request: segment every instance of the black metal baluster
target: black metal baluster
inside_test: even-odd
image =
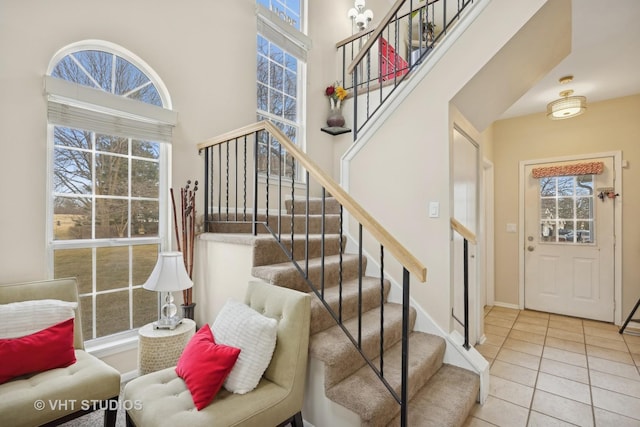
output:
[[[205,165],[204,172],[204,181],[205,185],[204,198],[204,231],[206,232],[213,231],[209,229],[209,220],[210,222],[209,213],[209,191],[214,191],[210,185],[209,180],[209,171],[213,172],[213,161],[210,165],[209,159],[210,147],[204,148],[204,161]]]
[[[465,237],[463,241],[464,265],[464,293],[463,297],[464,301],[464,336],[465,340],[463,345],[465,349],[470,350],[469,337],[469,274],[468,251],[468,241]]]
[[[235,220],[237,223],[238,219],[238,138],[235,138],[235,172]]]
[[[342,293],[343,271],[343,262],[342,249],[339,252],[339,323],[342,324]],[[340,214],[339,221],[339,240],[340,248],[342,248],[343,234],[343,207],[340,203],[340,207],[339,214]]]
[[[380,332],[380,375],[384,377],[384,246],[380,244]]]
[[[283,171],[282,146],[278,141],[279,154],[279,158],[278,181],[278,217],[277,221],[278,233],[278,241],[282,241],[281,233],[282,221],[282,175]]]
[[[305,174],[306,182],[306,203],[305,226],[305,278],[309,278],[309,211],[310,207],[309,196],[309,173],[307,170]]]
[[[226,148],[226,221],[229,221],[229,142],[228,140],[225,144]]]
[[[253,212],[252,229],[252,233],[255,237],[257,235],[258,197],[258,151],[259,131],[254,132],[254,143],[253,176]]]
[[[218,221],[222,221],[221,214],[222,192],[222,147],[220,143],[218,146],[218,157],[219,169],[218,190]]]
[[[401,380],[401,426],[408,426],[408,368],[409,348],[408,335],[409,327],[410,281],[410,276],[407,269],[403,267],[403,295],[402,332],[402,357]]]
[[[362,328],[362,285],[363,271],[362,267],[363,253],[363,237],[362,232],[363,228],[361,223],[359,223],[358,230],[358,347],[361,348]]]
[[[325,281],[325,207],[326,191],[324,187],[322,189],[321,216],[321,293],[322,299],[324,299]]]
[[[246,222],[247,204],[247,137],[245,134],[243,144],[243,156],[244,160],[243,173],[243,221]]]
[[[294,202],[295,198],[295,159],[292,159],[291,166],[291,228],[290,232],[291,236],[291,255],[293,258],[294,250],[294,226],[295,204]]]
[[[271,138],[272,137],[268,136],[267,141],[267,155],[266,178],[265,198],[266,204],[266,221],[267,228],[269,225],[269,183],[270,179],[271,159]]]

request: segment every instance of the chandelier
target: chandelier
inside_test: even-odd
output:
[[[364,30],[373,18],[373,13],[370,9],[365,10],[365,0],[355,0],[354,4],[354,8],[349,9],[348,14],[348,18],[352,20],[360,31]]]

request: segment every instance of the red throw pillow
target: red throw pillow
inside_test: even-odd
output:
[[[0,339],[0,384],[20,375],[45,371],[50,369],[67,367],[76,362],[74,343],[74,319],[72,318],[35,333],[18,338]]]
[[[200,410],[208,406],[217,394],[226,378],[232,369],[240,353],[240,349],[215,343],[213,335],[208,324],[205,324],[190,340],[179,359],[176,368],[176,372],[185,382],[192,396],[196,408]]]

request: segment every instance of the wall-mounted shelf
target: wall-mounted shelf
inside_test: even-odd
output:
[[[339,127],[325,127],[321,128],[321,131],[328,133],[334,136],[351,132],[351,128]]]

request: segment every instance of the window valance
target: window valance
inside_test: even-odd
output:
[[[532,168],[532,176],[535,178],[541,178],[559,176],[592,175],[596,175],[602,173],[604,169],[604,162],[582,162],[582,163],[554,166]]]

